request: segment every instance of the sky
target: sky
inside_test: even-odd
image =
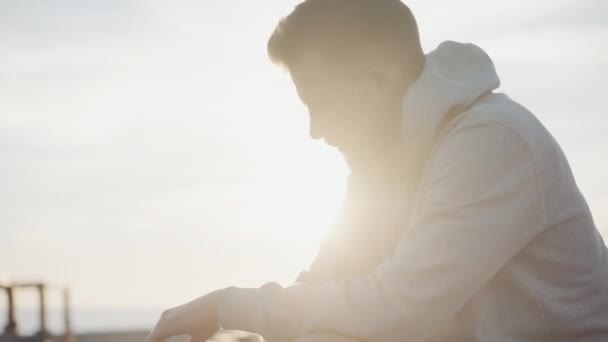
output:
[[[266,55],[266,41],[279,19],[288,13],[298,1],[145,0],[0,0],[0,281],[41,280],[72,288],[74,310],[104,312],[150,311],[176,305],[217,288],[229,286],[258,286],[273,279],[287,285],[309,264],[334,218],[344,192],[347,169],[338,152],[309,138],[306,110],[299,102],[288,75],[271,64]],[[605,81],[608,77],[608,3],[596,0],[520,0],[493,2],[478,0],[445,1],[406,0],[418,19],[425,51],[430,51],[445,39],[475,43],[491,54],[502,80],[501,90],[533,111],[552,132],[568,156],[580,189],[586,197],[601,233],[608,234],[608,119],[605,113]],[[89,321],[76,327],[100,327],[109,319],[102,314],[89,314]],[[17,299],[31,305],[33,295],[27,293]],[[147,324],[154,316],[140,315]]]

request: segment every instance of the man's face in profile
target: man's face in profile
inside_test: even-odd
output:
[[[387,118],[386,111],[393,107],[395,99],[387,94],[387,89],[379,85],[370,72],[363,67],[359,68],[347,68],[342,65],[332,66],[317,54],[310,54],[299,59],[297,63],[290,68],[290,73],[303,104],[307,106],[310,117],[310,134],[313,139],[323,139],[327,144],[337,147],[344,153],[351,156],[365,146],[371,144],[382,135],[387,125]]]

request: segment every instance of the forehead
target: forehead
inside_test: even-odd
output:
[[[299,94],[302,96],[329,85],[333,78],[330,74],[332,71],[328,64],[329,64],[323,57],[316,53],[309,53],[298,58],[297,62],[290,67],[290,74]]]

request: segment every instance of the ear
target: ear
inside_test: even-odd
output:
[[[375,88],[375,91],[381,94],[390,94],[394,92],[395,84],[396,86],[395,80],[391,78],[391,73],[385,68],[373,68],[368,71],[368,79],[371,81],[371,85]]]
[[[403,72],[398,64],[390,62],[386,58],[382,58],[375,53],[368,56],[366,65],[368,66],[366,72],[366,78],[370,80],[370,84],[374,89],[377,92],[386,96],[392,96],[401,91],[403,80]]]

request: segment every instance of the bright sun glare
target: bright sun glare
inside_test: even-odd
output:
[[[335,149],[302,139],[301,145],[298,141],[286,146],[286,150],[297,151],[291,158],[298,160],[298,166],[287,167],[287,172],[270,173],[261,177],[253,189],[244,190],[246,196],[251,198],[246,206],[240,209],[241,223],[242,229],[255,229],[256,233],[271,238],[278,244],[287,243],[296,239],[302,247],[318,246],[329,231],[337,218],[346,188],[346,179],[348,171],[340,155]],[[258,162],[266,164],[268,169],[285,170],[285,164],[291,161],[271,157]]]
[[[277,181],[279,186],[290,179],[297,178],[299,182],[293,182],[287,201],[283,200],[278,196],[273,198],[277,199],[276,203],[277,213],[283,217],[283,221],[293,221],[292,217],[299,217],[293,228],[306,232],[304,237],[308,237],[317,244],[327,233],[336,219],[345,191],[347,170],[336,150],[329,147],[320,147],[317,143],[314,147],[302,152],[300,156],[304,165],[315,166],[316,172],[310,174],[307,169],[300,170],[290,175],[284,175],[285,179]],[[284,229],[284,227],[268,227],[275,232],[279,229]],[[280,193],[286,189],[274,189]]]
[[[343,158],[337,149],[311,139],[308,134],[309,124],[306,108],[301,104],[289,75],[269,64],[266,70],[255,79],[260,80],[258,98],[270,98],[272,105],[257,104],[262,119],[249,121],[248,132],[255,131],[254,144],[255,163],[259,168],[251,188],[242,189],[239,194],[247,198],[245,205],[239,207],[237,213],[231,213],[238,216],[238,230],[264,236],[278,245],[294,245],[294,240],[300,252],[309,253],[311,249],[316,250],[335,222],[346,190],[346,181],[349,171]]]

